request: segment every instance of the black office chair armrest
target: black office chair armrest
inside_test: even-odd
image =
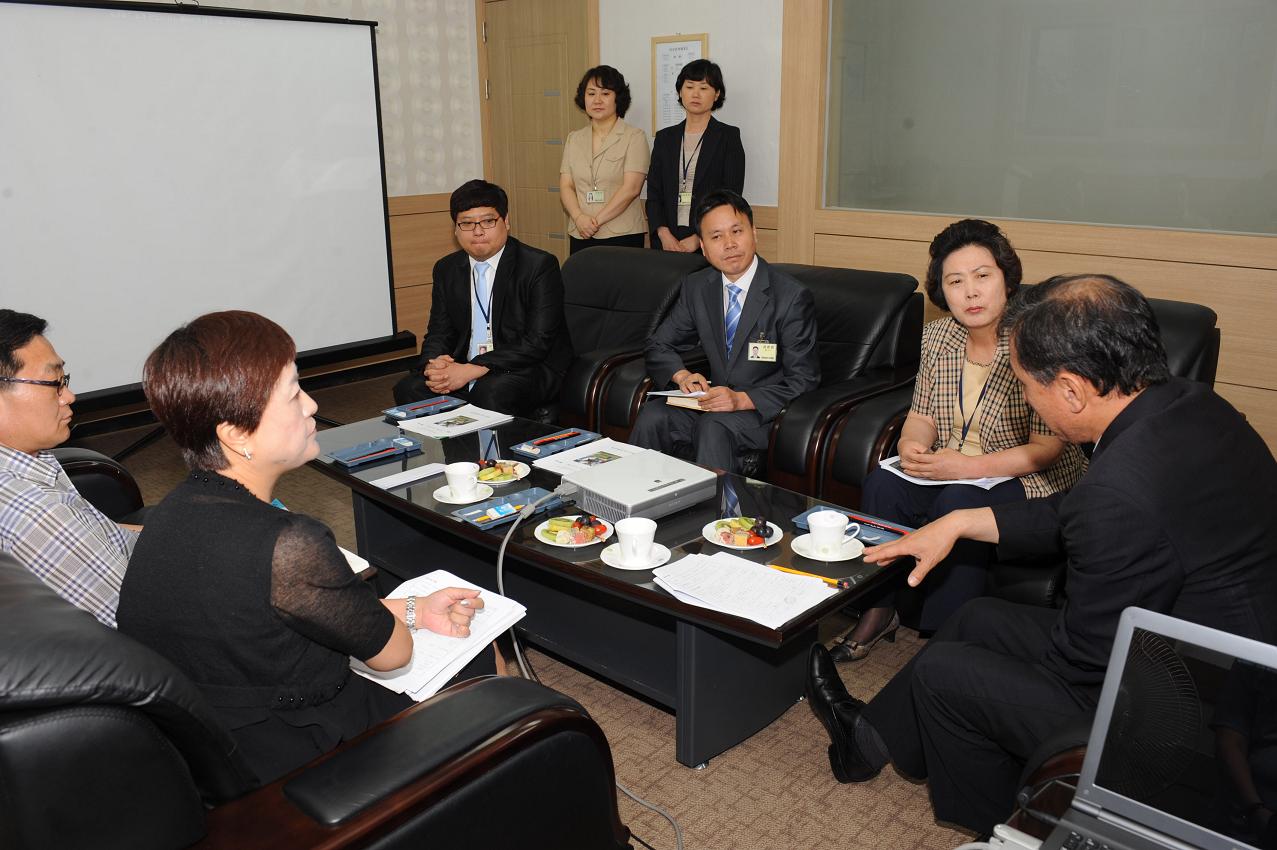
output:
[[[899,427],[908,413],[913,393],[913,383],[911,382],[869,399],[851,408],[837,427],[836,444],[832,447],[830,470],[832,477],[840,483],[861,487],[865,477],[883,457],[890,456],[898,436]]]
[[[665,389],[665,387],[653,387],[648,375],[644,358],[641,354],[636,359],[622,364],[613,370],[602,393],[600,426],[605,435],[624,441],[632,429],[638,413],[648,391]],[[708,361],[701,349],[694,349],[683,356],[684,367],[694,372],[708,370]]]
[[[598,348],[578,355],[572,362],[564,378],[561,394],[561,410],[566,417],[575,417],[560,423],[567,425],[577,425],[598,431],[604,393],[616,370],[623,365],[643,358],[643,348],[630,345]]]
[[[66,446],[54,448],[52,452],[80,494],[106,516],[117,522],[137,520],[136,514],[143,509],[143,499],[139,488],[131,473],[121,464],[108,456],[89,449]]]
[[[410,709],[285,778],[213,810],[208,817],[209,835],[198,848],[262,847],[363,846],[375,838],[391,846],[421,846],[464,834],[470,844],[487,848],[526,846],[572,846],[627,847],[628,834],[616,811],[613,762],[602,732],[577,702],[531,681],[507,677],[488,677],[459,684]],[[501,800],[501,812],[493,811],[493,800]]]
[[[778,419],[772,435],[770,467],[793,475],[818,468],[829,428],[835,420],[855,404],[887,391],[901,382],[890,370],[874,370],[863,375],[807,392],[791,401]]]

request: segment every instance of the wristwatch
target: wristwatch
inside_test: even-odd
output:
[[[406,599],[405,622],[410,632],[415,632],[417,627],[416,622],[416,599],[415,595],[409,595]]]

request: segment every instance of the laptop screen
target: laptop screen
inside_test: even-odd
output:
[[[1274,848],[1277,826],[1264,830],[1265,813],[1255,811],[1253,803],[1262,801],[1269,810],[1277,809],[1277,648],[1134,608],[1123,615],[1079,787],[1078,800],[1092,803],[1127,826],[1133,825],[1197,848]]]

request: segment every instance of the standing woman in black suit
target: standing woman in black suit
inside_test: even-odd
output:
[[[682,252],[693,252],[700,249],[700,240],[690,222],[690,212],[702,198],[713,191],[724,188],[743,193],[745,158],[738,128],[718,121],[710,114],[724,105],[726,92],[721,70],[717,64],[705,59],[689,62],[681,71],[676,82],[676,90],[687,117],[683,122],[660,130],[655,135],[648,178],[647,216],[652,248]]]

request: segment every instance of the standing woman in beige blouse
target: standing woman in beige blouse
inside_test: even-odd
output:
[[[560,200],[569,217],[570,254],[600,244],[643,248],[646,228],[640,194],[648,169],[650,153],[644,132],[622,120],[631,103],[630,89],[621,73],[613,67],[601,65],[586,71],[578,86],[575,103],[590,119],[589,125],[569,133],[565,143],[560,176]]]

